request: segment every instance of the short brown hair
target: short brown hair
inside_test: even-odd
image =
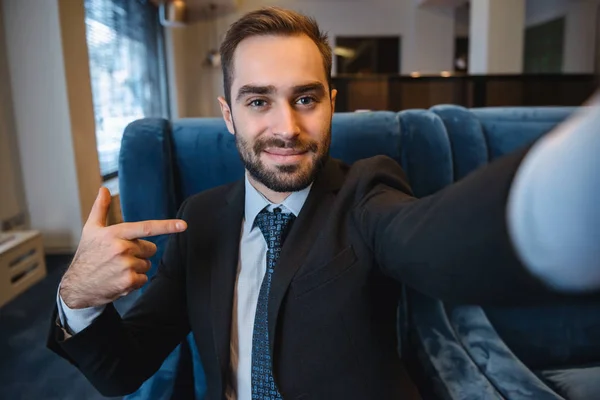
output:
[[[243,40],[252,36],[273,35],[291,36],[306,35],[316,44],[322,56],[328,84],[331,91],[332,53],[327,34],[320,30],[315,19],[304,15],[297,12],[276,7],[268,7],[250,12],[231,25],[221,46],[220,51],[223,74],[223,81],[224,93],[227,103],[231,106],[231,87],[233,79],[233,55],[239,43]]]

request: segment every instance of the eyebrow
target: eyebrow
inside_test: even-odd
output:
[[[271,85],[267,86],[245,85],[239,89],[237,94],[236,101],[239,102],[243,98],[249,95],[266,95],[274,93],[276,90],[275,86]]]
[[[243,86],[239,89],[236,97],[236,101],[239,102],[245,97],[249,95],[269,95],[274,93],[277,91],[276,87],[272,85],[264,86],[253,85],[249,84]],[[314,82],[296,86],[292,88],[292,92],[294,96],[295,96],[311,92],[315,92],[319,96],[323,96],[325,93],[325,88],[323,84],[319,82]]]
[[[325,88],[323,84],[319,82],[315,82],[313,83],[309,83],[304,85],[296,86],[294,87],[292,91],[294,95],[298,95],[307,93],[311,92],[315,92],[318,96],[323,96],[325,93]]]

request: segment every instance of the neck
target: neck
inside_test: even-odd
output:
[[[265,185],[258,181],[250,174],[246,171],[247,176],[250,183],[253,187],[272,203],[279,204],[283,202],[292,192],[283,193],[274,191],[266,187]]]

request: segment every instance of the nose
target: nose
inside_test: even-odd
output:
[[[272,128],[273,134],[284,139],[289,139],[299,135],[300,131],[297,114],[291,105],[286,103],[281,106],[277,109]]]

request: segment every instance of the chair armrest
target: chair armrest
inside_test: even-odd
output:
[[[174,179],[172,147],[169,120],[158,118],[144,118],[133,122],[126,127],[122,139],[119,158],[119,187],[121,207],[124,222],[130,222],[154,219],[165,219],[174,218],[182,200],[177,196]],[[146,239],[155,243],[159,250],[151,257],[152,267],[148,274],[149,278],[154,276],[167,241],[167,236],[163,235]]]
[[[408,298],[411,315],[411,342],[416,342],[421,352],[418,362],[426,369],[427,379],[433,381],[435,396],[447,399],[503,399],[465,350],[457,338],[448,318],[443,305],[440,301],[417,292],[408,288]]]
[[[503,398],[510,400],[555,400],[564,398],[554,392],[514,355],[497,333],[480,306],[459,306],[447,309],[451,324],[457,338],[464,350],[479,369],[481,374],[485,375],[490,382],[501,394]]]

